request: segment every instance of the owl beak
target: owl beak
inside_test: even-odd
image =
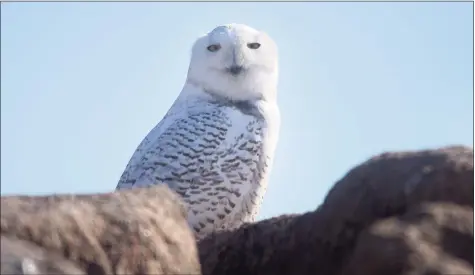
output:
[[[244,69],[243,66],[240,66],[234,65],[229,67],[225,70],[229,73],[234,76],[238,76],[243,70]]]

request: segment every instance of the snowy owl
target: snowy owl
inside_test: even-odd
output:
[[[262,202],[267,186],[277,144],[280,124],[280,116],[276,98],[278,77],[278,60],[276,43],[266,34],[243,24],[230,24],[217,27],[205,35],[197,39],[192,48],[191,59],[185,84],[181,92],[162,120],[154,127],[139,145],[122,174],[117,189],[140,187],[158,184],[166,184],[181,196],[187,208],[189,224],[198,240],[213,231],[236,228],[245,223],[254,221]]]

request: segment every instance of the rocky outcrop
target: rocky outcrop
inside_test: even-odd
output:
[[[330,190],[322,205],[314,211],[299,215],[286,215],[247,225],[233,232],[219,232],[201,241],[199,247],[202,269],[204,275],[225,274],[317,274],[321,275],[340,274],[344,275],[359,274],[446,274],[453,271],[459,274],[472,274],[473,262],[473,238],[473,149],[459,146],[453,146],[434,150],[409,152],[387,153],[374,157],[353,169]],[[415,248],[417,242],[427,248]],[[448,220],[457,225],[450,228]],[[426,235],[433,236],[427,240]]]
[[[144,188],[97,195],[65,195],[32,197],[28,196],[2,196],[1,201],[1,250],[2,274],[98,274],[201,274],[198,260],[195,240],[186,222],[184,209],[176,195],[163,186],[150,188]]]
[[[216,232],[196,244],[185,220],[185,212],[178,198],[163,186],[122,191],[99,195],[70,195],[35,197],[19,196],[1,198],[1,274],[143,274],[165,274],[242,275],[316,274],[323,275],[400,275],[473,274],[473,148],[453,146],[434,150],[386,153],[372,158],[351,170],[333,186],[320,206],[314,211],[302,214],[289,214],[246,225],[236,230]]]

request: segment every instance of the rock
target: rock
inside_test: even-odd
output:
[[[474,189],[473,172],[473,149],[461,146],[451,146],[433,150],[386,153],[374,157],[349,171],[344,178],[337,182],[327,195],[321,207],[328,217],[329,221],[325,225],[325,236],[334,244],[339,243],[346,246],[348,241],[354,240],[356,234],[368,225],[377,219],[402,214],[410,207],[415,206],[423,202],[437,201],[442,202],[450,202],[473,207],[474,202],[473,197]]]
[[[443,205],[450,203],[470,209],[473,216],[473,149],[460,146],[453,146],[432,150],[381,154],[354,168],[330,190],[322,205],[314,211],[299,215],[286,215],[247,225],[233,231],[216,232],[198,243],[203,275],[232,274],[276,274],[316,274],[323,275],[338,274],[343,270],[349,274],[355,264],[355,259],[363,260],[355,251],[355,246],[364,251],[360,238],[368,238],[365,232],[375,223],[394,217],[409,215],[423,204],[430,203]],[[411,264],[404,262],[394,267],[407,266],[415,272],[409,274],[431,274],[419,272],[417,268],[428,266],[425,262],[418,266],[416,262]],[[382,265],[386,270],[382,273],[354,273],[359,274],[398,274],[399,270]],[[467,256],[466,249],[462,249],[461,255],[454,256],[460,264]],[[447,228],[435,222],[431,230],[442,231]],[[418,234],[424,234],[425,226],[418,228],[414,225]],[[454,270],[463,271],[465,266],[457,264]],[[444,254],[447,247],[438,247]],[[432,246],[441,245],[441,242],[433,242]],[[464,219],[466,212],[463,213],[458,219]],[[360,270],[364,271],[373,269],[364,269],[364,264]],[[436,216],[440,212],[429,212]],[[430,272],[442,272],[436,269]],[[399,238],[406,238],[403,233]],[[382,240],[380,245],[387,245]],[[473,240],[470,245],[473,249]],[[471,230],[473,237],[473,224]],[[388,259],[383,257],[381,261]]]
[[[322,220],[318,212],[310,212],[302,215],[284,215],[266,220],[253,224],[248,224],[234,231],[223,231],[212,234],[199,242],[199,250],[202,269],[204,275],[214,275],[223,274],[232,275],[245,274],[249,275],[286,274],[333,274],[336,269],[332,262],[334,257],[332,249],[313,229],[317,227]]]
[[[2,248],[10,249],[7,254],[2,253],[2,270],[15,270],[14,266],[25,259],[42,270],[51,270],[57,268],[57,259],[65,263],[59,269],[70,274],[80,274],[79,269],[85,274],[201,274],[195,241],[186,221],[186,212],[178,197],[165,186],[147,188],[138,188],[105,194],[81,195],[19,196],[1,196],[1,224]],[[31,255],[25,252],[35,246],[40,249],[36,252]],[[9,256],[11,267],[4,267],[3,263]],[[5,245],[2,240],[8,240]],[[68,260],[71,264],[67,265]]]
[[[377,221],[364,231],[358,238],[356,246],[347,264],[340,274],[345,275],[360,275],[377,274],[398,275],[421,274],[444,275],[449,274],[466,275],[473,274],[473,245],[474,241],[473,234],[473,208],[449,203],[427,203],[409,210],[406,214]]]
[[[30,242],[24,241],[8,236],[1,236],[1,248],[0,252],[1,258],[1,263],[0,274],[50,274],[58,275],[69,274],[83,275],[87,274],[73,262],[66,259],[61,255],[49,252],[41,247]]]

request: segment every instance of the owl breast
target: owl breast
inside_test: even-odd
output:
[[[259,111],[245,104],[226,105],[209,102],[197,102],[192,105],[188,102],[187,108],[182,108],[183,112],[174,112],[163,120],[147,137],[149,141],[141,149],[141,153],[135,157],[123,177],[125,183],[134,186],[140,186],[165,183],[183,198],[188,211],[188,221],[198,237],[219,229],[228,229],[237,227],[246,222],[252,222],[257,214],[266,189],[269,168],[273,155],[274,147],[269,145],[270,130],[269,123]]]
[[[196,155],[196,172],[183,175],[182,179],[189,181],[189,185],[178,188],[177,192],[181,195],[188,206],[189,223],[198,235],[204,235],[217,229],[227,229],[237,227],[244,222],[253,221],[263,197],[266,186],[263,180],[267,171],[267,155],[264,148],[266,125],[265,121],[258,117],[243,113],[237,108],[221,107],[212,112],[201,115],[202,124],[206,129],[207,137],[202,139],[205,142],[198,145],[203,151],[201,156]]]

